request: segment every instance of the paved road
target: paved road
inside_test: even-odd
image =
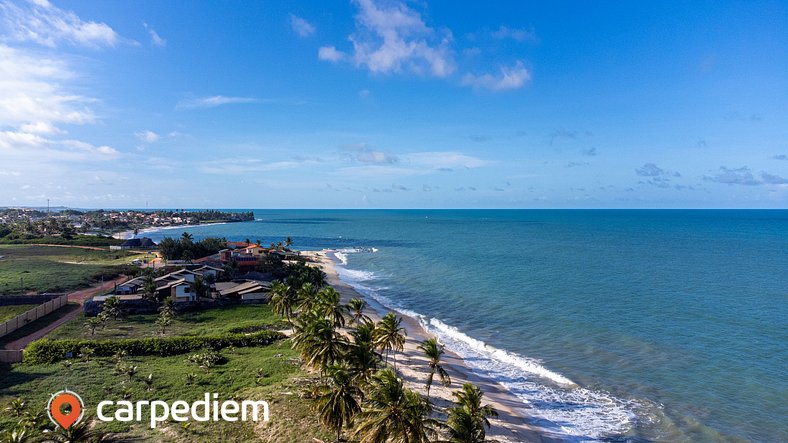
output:
[[[14,341],[6,344],[5,349],[10,350],[19,350],[24,348],[33,341],[40,339],[50,332],[66,322],[78,316],[83,311],[80,309],[76,309],[43,328],[38,330],[31,334]],[[70,293],[68,297],[69,302],[77,302],[81,307],[85,300],[99,293],[101,293],[113,288],[117,284],[124,282],[128,278],[125,276],[120,276],[114,280],[105,282],[102,284],[86,289]]]

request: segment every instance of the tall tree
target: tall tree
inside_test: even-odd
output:
[[[296,306],[298,299],[289,286],[282,282],[277,280],[272,283],[271,290],[271,301],[274,312],[279,315],[284,316],[291,325],[292,323],[292,315]]]
[[[437,373],[441,381],[444,386],[451,386],[451,378],[441,363],[441,358],[444,353],[444,345],[439,343],[435,337],[432,337],[425,340],[417,347],[422,350],[427,358],[430,371],[426,382],[427,398],[429,401],[430,391],[434,377]]]
[[[429,443],[430,437],[437,434],[436,429],[439,423],[430,417],[432,409],[429,403],[417,393],[405,388],[401,379],[397,377],[393,370],[387,368],[377,372],[371,379],[365,398],[354,435],[363,443],[385,443],[389,442],[406,443]]]
[[[357,399],[361,393],[353,382],[353,378],[347,363],[334,363],[327,368],[323,386],[320,387],[317,397],[317,406],[322,422],[336,431],[338,443],[341,438],[342,429],[351,423],[355,414],[361,409]]]
[[[375,344],[387,354],[385,360],[387,364],[389,354],[392,351],[401,351],[404,347],[406,332],[405,328],[401,326],[402,319],[389,311],[378,323],[375,332]],[[396,369],[396,355],[393,360]]]
[[[354,298],[348,301],[347,307],[351,314],[351,323],[358,324],[364,322],[369,321],[369,317],[364,314],[364,310],[367,306],[367,303],[363,299],[359,298]]]
[[[460,391],[453,393],[456,399],[456,406],[450,409],[448,422],[449,432],[453,442],[472,443],[485,442],[486,430],[490,428],[489,418],[499,416],[496,410],[488,405],[482,405],[483,392],[478,387],[469,383],[465,383]]]
[[[346,306],[340,303],[340,294],[333,287],[327,286],[322,288],[317,292],[316,301],[314,308],[320,314],[332,320],[335,327],[344,327],[345,323],[345,316],[348,311]]]

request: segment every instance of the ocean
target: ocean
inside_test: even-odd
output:
[[[292,236],[296,249],[337,249],[341,279],[385,305],[415,317],[478,372],[503,383],[528,406],[531,424],[569,441],[788,441],[788,211],[734,210],[254,210],[257,221],[186,228],[197,238],[216,235],[230,240],[259,239],[265,244]],[[184,229],[147,233],[154,239],[179,235]]]

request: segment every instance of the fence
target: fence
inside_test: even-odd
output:
[[[68,295],[61,295],[31,309],[15,317],[0,324],[0,338],[42,317],[51,313],[56,310],[68,304]],[[21,361],[22,354],[22,350],[7,350],[5,351],[0,351],[0,362],[16,362]]]

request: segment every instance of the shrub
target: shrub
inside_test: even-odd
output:
[[[124,353],[129,356],[148,356],[152,355],[165,356],[179,355],[204,349],[219,350],[230,346],[241,347],[266,346],[286,336],[276,331],[261,331],[253,334],[226,334],[214,336],[184,336],[160,338],[152,337],[146,338],[111,340],[90,340],[72,339],[54,340],[45,338],[31,343],[24,351],[23,358],[25,363],[33,364],[52,363],[84,353],[88,349],[92,350],[92,356],[99,357],[111,357],[119,353]]]

